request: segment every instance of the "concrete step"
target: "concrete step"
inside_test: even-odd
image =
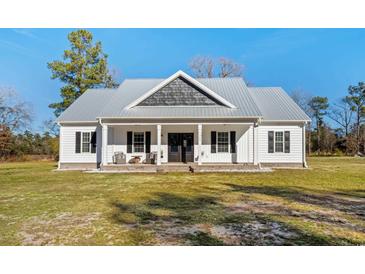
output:
[[[120,172],[156,172],[157,170],[156,166],[154,165],[148,165],[144,164],[138,165],[140,164],[130,165],[126,164],[124,165],[113,165],[101,166],[101,171],[108,171],[113,172],[111,171]]]
[[[163,172],[161,173],[168,172],[191,172],[191,168],[190,165],[162,165],[157,167],[157,172]]]
[[[201,165],[195,165],[191,166],[192,172],[198,173],[203,172],[258,172],[262,171],[259,167],[258,165],[248,164],[220,164],[222,165],[216,164],[205,164]]]

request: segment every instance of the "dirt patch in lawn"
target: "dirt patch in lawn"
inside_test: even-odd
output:
[[[299,236],[296,232],[292,232],[280,223],[261,220],[252,220],[247,222],[218,224],[195,224],[191,225],[187,224],[182,224],[179,220],[153,221],[139,225],[127,225],[128,229],[141,229],[145,231],[149,231],[153,233],[156,240],[156,244],[161,245],[249,245],[285,245],[289,241]]]
[[[21,241],[22,245],[34,245],[38,246],[43,245],[75,245],[73,244],[82,245],[82,241],[86,241],[94,235],[95,229],[92,224],[99,219],[100,213],[91,213],[83,215],[78,215],[70,213],[62,213],[50,219],[45,216],[39,216],[31,218],[23,224],[22,228],[19,234],[22,240]]]

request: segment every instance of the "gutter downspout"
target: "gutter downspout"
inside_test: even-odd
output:
[[[258,148],[259,144],[259,138],[258,131],[259,125],[261,122],[261,118],[258,118],[256,122],[253,123],[253,153],[254,165],[257,165],[259,169],[262,169],[261,164],[259,158]]]
[[[99,164],[99,167],[96,167],[100,170],[98,171],[101,171],[101,167],[104,155],[103,157],[104,150],[103,152],[102,144],[103,140],[102,139],[101,146],[101,150],[100,148],[101,153],[100,157],[101,160]],[[101,121],[103,120],[100,118],[98,118],[98,122],[101,128],[101,136],[103,135],[102,131],[103,125]],[[97,156],[98,152],[98,146],[96,149],[96,163],[98,166],[98,154]],[[97,135],[97,132],[96,133]]]
[[[257,144],[256,148],[257,154],[257,160],[259,169],[261,170],[262,168],[259,156],[259,149],[258,151],[259,143],[259,134],[258,129],[259,131],[259,125],[261,124],[262,120],[262,119],[260,116],[257,121],[256,128],[257,126],[257,136],[256,134],[257,140]]]
[[[62,145],[61,141],[62,137],[62,132],[60,122],[57,122],[57,124],[60,128],[59,135],[59,157],[57,170],[60,170],[61,168],[61,162],[60,164],[61,159]]]
[[[308,168],[308,166],[306,160],[306,126],[307,122],[305,122],[303,123],[302,132],[302,143],[303,141],[302,148],[302,156],[303,166],[304,168]]]

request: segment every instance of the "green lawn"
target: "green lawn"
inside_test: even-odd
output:
[[[220,174],[187,174],[181,173],[159,174],[93,174],[74,171],[62,172],[54,172],[56,164],[51,162],[33,162],[0,164],[0,245],[361,245],[365,245],[365,159],[343,158],[312,158],[309,162],[311,170],[280,170],[270,173]]]

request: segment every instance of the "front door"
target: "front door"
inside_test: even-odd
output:
[[[168,162],[193,162],[194,160],[194,142],[193,133],[168,133]]]

